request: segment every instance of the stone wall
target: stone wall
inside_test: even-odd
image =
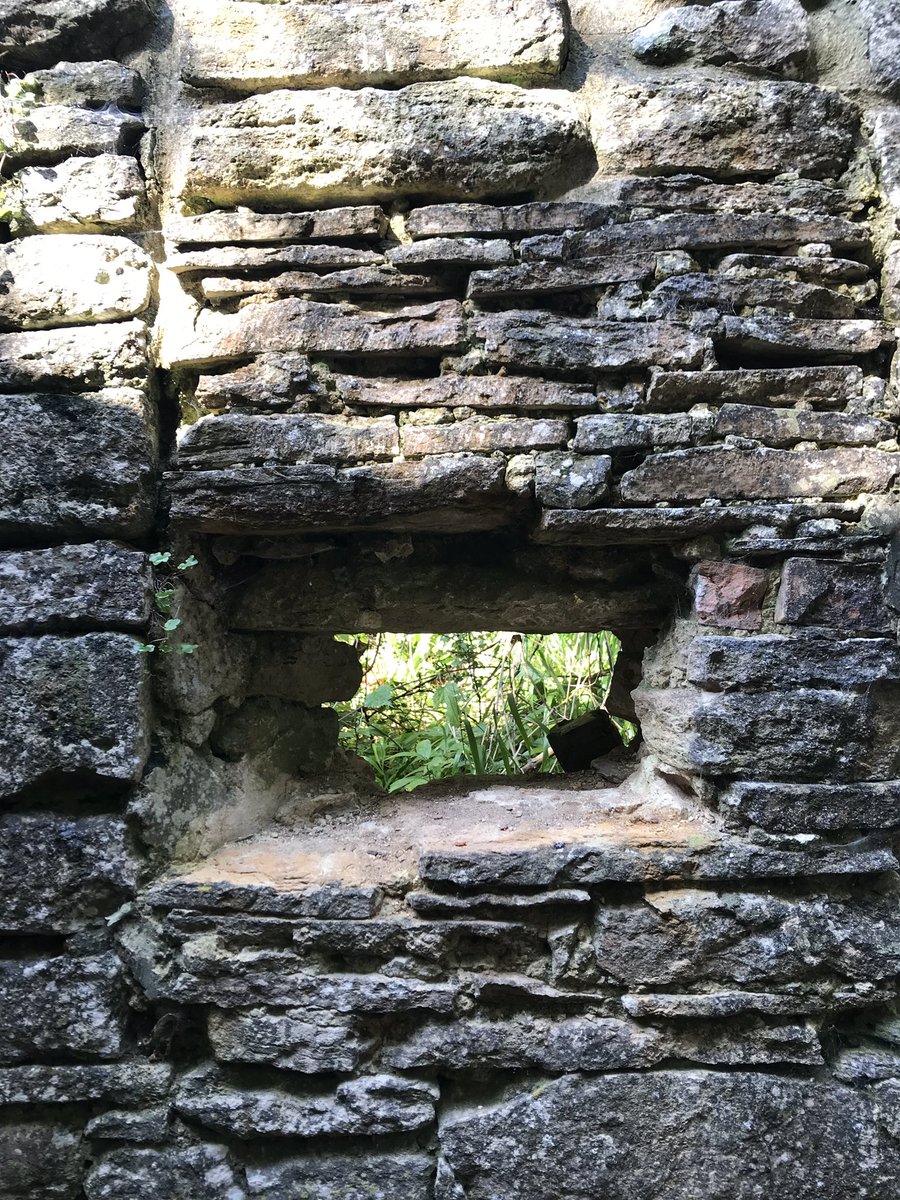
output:
[[[900,1188],[897,829],[900,825],[900,654],[897,639],[899,209],[897,19],[892,0],[725,0],[671,9],[660,0],[355,2],[0,0],[0,69],[34,73],[24,99],[0,106],[0,423],[6,443],[0,474],[0,1200],[757,1200],[886,1200]],[[336,631],[497,629],[615,631],[624,642],[609,708],[641,721],[641,755],[572,780],[480,780],[384,798],[338,750],[334,704],[359,688],[360,664]],[[188,653],[169,653],[154,592],[173,586]],[[148,555],[172,552],[154,578]]]

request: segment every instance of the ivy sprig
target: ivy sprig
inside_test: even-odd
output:
[[[158,632],[158,636],[135,644],[135,652],[146,654],[159,653],[194,654],[199,648],[199,644],[181,641],[174,636],[183,623],[177,611],[180,594],[177,578],[171,571],[186,572],[199,565],[199,560],[191,553],[184,560],[173,565],[171,551],[152,552],[148,557],[159,584],[154,592],[154,611],[152,625]]]

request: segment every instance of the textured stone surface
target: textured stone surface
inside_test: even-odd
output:
[[[219,0],[212,7],[194,0],[184,6],[186,57],[182,75],[191,83],[257,93],[276,88],[399,84],[464,75],[517,82],[556,75],[562,65],[567,21],[562,6],[552,0],[532,0],[514,10],[499,0],[484,5],[471,0],[455,0],[450,7],[425,0],[406,5],[390,2],[373,8],[365,3],[334,8],[313,3],[275,5]]]
[[[851,565],[834,561],[798,558],[790,558],[785,563],[776,604],[775,621],[793,625],[817,625],[858,632],[886,632],[894,628],[895,622],[889,615],[886,606],[882,572],[877,565]]]
[[[535,463],[535,486],[536,496],[540,504],[545,507],[570,509],[591,508],[602,502],[608,493],[612,459],[605,455],[580,455],[559,451],[536,455]]]
[[[218,246],[184,250],[168,255],[165,267],[176,274],[239,270],[243,271],[264,270],[291,267],[344,269],[385,263],[385,256],[377,251],[339,245],[302,244],[277,246]]]
[[[139,110],[143,96],[143,83],[137,72],[119,62],[107,58],[91,62],[61,61],[49,68],[35,72],[32,77],[38,98],[46,105],[78,105],[91,108],[108,106],[112,109],[126,109]]]
[[[133,858],[123,821],[110,817],[88,817],[78,821],[49,815],[0,815],[0,933],[69,932],[89,919],[115,911],[133,893],[137,877],[137,861]]]
[[[8,539],[20,541],[35,537],[138,536],[148,530],[153,521],[156,454],[154,421],[146,396],[135,389],[111,389],[92,394],[68,395],[0,396],[0,433],[7,451],[0,466],[0,531]]]
[[[109,541],[38,550],[0,552],[0,633],[82,632],[115,629],[139,631],[146,626],[150,616],[151,578],[145,555]]]
[[[717,178],[775,175],[790,170],[818,178],[836,176],[846,167],[857,119],[850,105],[836,92],[820,89],[810,84],[716,79],[715,83],[699,80],[620,85],[603,114],[594,120],[594,137],[614,168],[641,173],[672,174],[695,171]]]
[[[900,469],[900,457],[875,450],[849,449],[814,451],[796,451],[712,447],[653,455],[623,477],[621,488],[623,498],[630,503],[699,501],[713,496],[724,500],[785,499],[792,497],[854,497],[863,492],[879,492],[887,489]]]
[[[328,1023],[312,1020],[300,1009],[280,1015],[258,1013],[243,1015],[216,1013],[210,1015],[208,1028],[213,1054],[221,1062],[238,1062],[270,1064],[279,1068],[304,1073],[353,1072],[358,1066],[367,1045],[366,1040],[358,1036],[347,1022],[336,1021]]]
[[[753,355],[755,359],[804,357],[815,362],[840,362],[874,352],[893,340],[893,334],[889,327],[878,321],[862,320],[827,321],[811,319],[793,319],[774,316],[740,317],[724,316],[715,336],[716,344],[730,353],[744,356]]]
[[[445,424],[406,424],[400,430],[400,445],[403,455],[413,458],[431,454],[528,450],[563,446],[567,440],[569,429],[567,421],[557,419],[531,419],[518,417],[514,419],[499,419],[491,420],[471,419]]]
[[[62,242],[57,238],[39,235],[0,246],[0,328],[31,329],[119,320],[139,314],[149,305],[153,266],[151,260],[142,250],[126,239],[99,235],[71,235]]]
[[[516,86],[463,78],[444,83],[420,83],[395,91],[362,90],[280,91],[208,110],[189,134],[182,194],[224,204],[270,202],[313,204],[334,198],[344,202],[379,200],[398,190],[408,194],[457,198],[526,191],[555,175],[575,173],[587,157],[587,136],[570,99],[562,93],[520,89]],[[440,157],[432,153],[435,144],[443,147]]]
[[[157,883],[143,895],[150,906],[181,907],[203,911],[246,912],[322,919],[361,920],[375,916],[382,896],[377,888],[332,885],[292,891],[278,890],[273,887],[245,886],[223,883],[199,883],[176,879]]]
[[[644,308],[646,315],[650,316],[708,310],[728,313],[760,308],[766,312],[813,318],[854,318],[856,307],[851,297],[817,285],[785,279],[749,276],[707,275],[700,273],[689,273],[668,278],[651,292]],[[734,0],[722,0],[730,4]]]
[[[695,638],[690,644],[687,660],[687,679],[700,686],[715,690],[737,686],[760,691],[773,686],[852,686],[880,680],[895,680],[900,677],[900,650],[895,642],[885,638],[852,638],[837,641],[832,637],[785,637],[778,634],[748,639],[705,636]]]
[[[388,230],[388,220],[383,210],[377,205],[361,205],[300,212],[278,213],[259,213],[244,209],[235,212],[218,211],[186,217],[168,215],[162,228],[166,238],[175,244],[214,245],[239,245],[261,243],[295,242],[305,238],[336,240],[381,238]]]
[[[0,712],[0,796],[10,796],[27,789],[50,787],[54,795],[62,788],[108,787],[133,782],[139,777],[149,750],[146,705],[146,664],[133,651],[133,640],[124,634],[92,634],[74,638],[53,637],[7,639],[0,643],[0,673],[4,703]]]
[[[536,541],[546,544],[592,546],[629,545],[651,543],[676,543],[705,534],[739,530],[758,525],[791,529],[798,521],[813,516],[837,516],[834,510],[827,512],[829,505],[747,504],[740,505],[703,505],[693,508],[661,506],[656,507],[599,509],[588,512],[574,509],[549,510],[542,513],[533,536]]]
[[[611,283],[633,280],[642,280],[653,276],[656,266],[655,256],[647,255],[626,255],[594,259],[585,264],[575,263],[562,264],[539,262],[528,262],[509,267],[474,271],[470,277],[467,294],[470,298],[497,300],[571,292],[577,293],[586,288],[599,288]]]
[[[75,104],[37,104],[29,108],[27,115],[15,121],[13,130],[16,136],[10,142],[7,163],[14,168],[37,165],[52,166],[74,157],[126,154],[137,141],[144,127],[140,117],[132,113],[121,111],[111,101],[109,107],[85,107]]]
[[[706,6],[677,7],[668,9],[634,34],[631,44],[636,57],[652,63],[668,64],[691,58],[698,62],[719,65],[734,62],[778,73],[793,74],[805,63],[809,50],[809,38],[805,13],[798,0],[719,0]]]
[[[65,160],[54,167],[30,167],[18,173],[10,184],[10,206],[15,213],[13,224],[16,232],[50,234],[132,232],[140,223],[146,202],[145,185],[136,160],[123,156],[103,154],[93,158],[76,157]]]
[[[73,1130],[64,1126],[26,1119],[0,1125],[0,1194],[7,1200],[74,1200],[79,1195],[83,1161],[80,1140]]]
[[[806,401],[820,408],[841,407],[850,400],[861,398],[863,382],[862,369],[856,366],[819,366],[821,367],[703,372],[657,372],[652,376],[647,397],[647,406],[656,411],[687,409],[698,403],[728,403],[782,407]]]
[[[762,607],[769,581],[769,572],[743,564],[706,561],[695,566],[691,579],[694,595],[694,606],[700,624],[733,629],[756,630],[762,627]]]
[[[900,94],[900,70],[896,55],[897,41],[900,36],[900,15],[890,0],[862,0],[861,9],[868,28],[867,54],[875,77],[885,92],[893,96]]]
[[[304,1158],[290,1158],[271,1165],[251,1166],[246,1170],[250,1196],[262,1200],[280,1200],[289,1194],[313,1200],[389,1200],[431,1200],[434,1162],[428,1155],[415,1153],[369,1153],[358,1155],[346,1155],[330,1153]]]
[[[0,1072],[0,1103],[7,1105],[40,1104],[68,1104],[99,1100],[130,1105],[153,1103],[165,1098],[172,1082],[173,1070],[170,1065],[139,1058],[104,1064],[86,1063],[64,1066],[47,1066],[31,1065],[3,1068]]]
[[[176,1197],[189,1197],[193,1200],[247,1200],[248,1195],[225,1147],[202,1144],[187,1147],[143,1148],[119,1148],[102,1157],[91,1170],[85,1182],[86,1200],[172,1200]]]
[[[754,439],[773,447],[789,447],[797,443],[814,441],[822,445],[847,446],[871,445],[892,440],[896,428],[891,422],[870,416],[838,413],[818,413],[807,410],[773,409],[740,405],[724,404],[718,413],[713,424],[713,435],[718,438],[736,437]]]
[[[120,1006],[120,964],[115,955],[108,954],[97,958],[61,958],[0,962],[0,1006],[4,1014],[0,1043],[0,1062],[14,1063],[45,1055],[69,1055],[111,1059],[121,1057],[124,1049],[124,1031]]]
[[[145,386],[148,376],[146,327],[138,320],[107,325],[20,333],[0,334],[0,394],[34,390],[71,392],[121,386]]]
[[[208,1080],[201,1074],[185,1079],[176,1101],[177,1110],[185,1116],[207,1127],[237,1138],[253,1139],[259,1136],[288,1136],[312,1138],[353,1134],[368,1136],[420,1129],[432,1123],[438,1090],[433,1084],[386,1075],[365,1076],[338,1084],[334,1094],[296,1095],[276,1087],[263,1091],[237,1089]]]
[[[794,1196],[798,1200],[862,1200],[890,1190],[900,1168],[896,1145],[882,1123],[887,1108],[839,1084],[797,1079],[774,1079],[762,1073],[718,1074],[696,1071],[667,1071],[646,1075],[630,1074],[587,1080],[572,1075],[490,1108],[449,1118],[442,1126],[442,1149],[466,1200],[494,1200],[501,1193],[509,1200],[531,1200],[563,1194],[573,1200],[589,1200],[601,1188],[614,1197],[647,1196],[664,1179],[666,1200],[694,1200],[713,1189],[736,1200],[750,1200],[767,1192]],[[817,1152],[800,1156],[796,1148],[812,1144]],[[653,1136],[648,1138],[647,1113],[653,1113]]]
[[[384,378],[375,379],[350,375],[336,375],[335,385],[339,395],[347,402],[355,406],[372,406],[394,408],[449,407],[462,406],[475,409],[546,410],[584,409],[596,407],[596,397],[586,385],[558,383],[525,376],[500,375],[467,377],[447,374],[439,377],[413,380]]]
[[[293,464],[307,462],[341,464],[350,462],[388,460],[398,454],[400,450],[396,420],[391,417],[350,419],[317,415],[263,416],[233,415],[203,418],[183,430],[178,447],[178,463],[185,467],[212,470],[241,465],[276,463]]]
[[[66,56],[87,59],[101,57],[115,51],[121,43],[144,29],[149,14],[146,5],[139,0],[81,0],[77,6],[66,5],[65,0],[5,0],[1,11],[0,60],[13,66],[31,68],[49,65]]]
[[[810,785],[795,784],[737,783],[730,786],[719,799],[722,811],[772,832],[793,834],[814,831],[867,830],[892,829],[900,825],[900,783],[895,781],[882,783],[833,785],[828,784]]]

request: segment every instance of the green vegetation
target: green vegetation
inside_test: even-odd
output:
[[[428,782],[463,773],[516,775],[527,771],[556,772],[560,769],[546,739],[550,727],[603,705],[620,645],[614,635],[605,632],[536,635],[511,632],[483,632],[452,634],[381,634],[368,639],[346,634],[340,638],[360,647],[364,671],[362,690],[354,700],[337,706],[341,719],[341,745],[362,757],[374,768],[378,783],[389,791],[407,791]],[[618,721],[626,743],[635,731],[627,722]]]
[[[179,575],[198,566],[198,559],[192,554],[175,565],[171,565],[172,553],[167,551],[149,554],[149,561],[154,569],[155,586],[153,615],[149,640],[145,642],[138,642],[135,647],[136,652],[148,654],[158,650],[163,653],[193,654],[198,648],[198,644],[180,641],[176,634],[183,622],[179,614],[180,586]]]

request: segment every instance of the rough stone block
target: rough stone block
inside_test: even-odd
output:
[[[647,407],[654,411],[685,410],[696,404],[731,404],[779,407],[793,405],[802,400],[818,408],[837,408],[862,399],[863,373],[859,366],[822,366],[778,369],[752,369],[698,372],[673,372],[657,371],[652,374],[647,396]]]
[[[57,237],[37,235],[0,246],[0,329],[35,329],[121,320],[142,313],[149,304],[154,266],[146,253],[127,239],[100,235],[69,235],[63,242]]]
[[[77,6],[68,5],[62,0],[6,0],[3,9],[3,23],[0,35],[0,60],[13,66],[42,67],[55,63],[65,56],[87,59],[99,58],[115,52],[123,41],[133,38],[145,28],[149,15],[148,8],[139,0],[80,0]]]
[[[660,322],[643,325],[569,317],[543,311],[512,311],[476,316],[470,320],[471,331],[483,347],[486,361],[495,366],[553,371],[598,372],[626,371],[651,366],[678,368],[698,368],[711,349],[708,340],[679,325]]]
[[[691,59],[697,62],[718,65],[737,63],[793,77],[806,61],[809,51],[809,36],[805,12],[798,0],[719,0],[706,6],[678,7],[667,9],[633,35],[631,43],[634,54],[643,61],[664,65]]]
[[[88,1200],[173,1200],[177,1197],[193,1200],[247,1200],[248,1194],[240,1180],[241,1176],[224,1146],[202,1144],[184,1147],[132,1148],[119,1148],[100,1158],[85,1180],[85,1195]]]
[[[604,287],[611,283],[650,279],[656,268],[656,259],[653,254],[642,255],[624,255],[594,260],[586,264],[566,263],[528,262],[509,267],[474,271],[469,280],[467,294],[471,299],[510,300],[531,296],[552,295],[558,293],[581,293],[584,289]]]
[[[0,1195],[6,1200],[75,1200],[79,1196],[83,1166],[83,1153],[79,1138],[74,1131],[63,1126],[31,1120],[0,1125]]]
[[[167,216],[162,230],[167,240],[176,244],[209,245],[238,245],[260,243],[298,242],[305,239],[320,240],[364,240],[384,237],[388,229],[388,220],[383,210],[377,205],[361,205],[288,213],[258,213],[244,209],[233,212],[217,211],[187,217]]]
[[[346,303],[332,304],[293,299],[286,299],[247,305],[233,314],[202,311],[193,330],[185,333],[170,331],[169,344],[164,346],[165,364],[171,367],[215,365],[255,354],[279,352],[323,353],[340,356],[366,354],[439,356],[460,348],[465,333],[460,302],[449,300],[405,308],[399,311],[370,312]]]
[[[797,282],[832,286],[867,281],[871,274],[866,264],[852,259],[826,256],[773,255],[737,253],[722,258],[716,269],[717,273],[737,277],[761,279],[772,278],[786,278]]]
[[[49,787],[54,798],[60,789],[81,791],[125,785],[139,779],[149,750],[149,726],[146,662],[133,652],[134,641],[124,634],[92,634],[70,638],[53,637],[5,639],[0,643],[0,691],[5,699],[0,711],[0,798]]]
[[[513,11],[498,0],[455,0],[449,9],[428,0],[405,4],[392,0],[373,9],[366,3],[353,3],[336,8],[303,2],[278,5],[217,0],[213,6],[193,0],[183,10],[185,56],[182,75],[191,84],[257,93],[277,88],[403,84],[463,75],[518,82],[555,76],[561,68],[565,49],[567,20],[563,6],[555,0],[530,0]]]
[[[324,1023],[319,1019],[310,1020],[309,1014],[295,1009],[282,1014],[260,1013],[240,1014],[210,1013],[208,1031],[214,1056],[218,1061],[270,1064],[279,1068],[307,1074],[355,1071],[369,1043],[355,1032],[349,1022],[340,1020]]]
[[[133,893],[137,879],[137,864],[130,851],[124,822],[110,817],[90,817],[78,820],[48,815],[0,815],[0,933],[72,932],[85,922],[113,912]]]
[[[432,1123],[438,1090],[434,1084],[387,1075],[365,1076],[339,1084],[333,1094],[296,1095],[276,1087],[263,1091],[247,1088],[237,1089],[200,1075],[186,1078],[176,1100],[176,1108],[182,1115],[209,1128],[240,1139],[255,1139],[260,1136],[320,1138],[331,1136],[371,1136],[423,1129]]]
[[[742,774],[776,780],[845,779],[857,769],[872,734],[871,719],[865,697],[832,689],[798,689],[757,693],[706,693],[687,688],[654,689],[641,687],[634,693],[635,705],[647,745],[669,764],[705,775],[729,775]]]
[[[99,1100],[133,1106],[158,1102],[168,1095],[174,1072],[169,1064],[152,1062],[146,1059],[137,1058],[111,1064],[82,1063],[77,1065],[29,1065],[0,1068],[0,1105],[82,1104]]]
[[[894,340],[892,328],[877,320],[820,320],[761,316],[749,318],[724,316],[714,335],[716,346],[732,355],[753,355],[755,359],[804,357],[815,362],[841,362],[877,351]]]
[[[889,421],[864,415],[757,407],[725,403],[716,415],[713,427],[713,436],[717,438],[736,437],[753,439],[774,447],[789,447],[801,441],[837,446],[855,446],[872,445],[893,439],[896,427]]]
[[[863,0],[860,6],[868,28],[867,53],[871,67],[877,81],[885,93],[894,96],[900,95],[900,70],[897,59],[896,49],[900,31],[900,14],[891,0]]]
[[[173,521],[184,528],[213,533],[283,534],[304,532],[376,529],[467,533],[501,527],[515,519],[514,500],[504,487],[504,463],[474,455],[446,455],[413,462],[360,467],[337,471],[326,466],[260,467],[208,472],[188,471],[169,478]]]
[[[377,913],[381,900],[379,888],[329,885],[296,891],[285,891],[270,887],[231,884],[223,882],[195,882],[183,879],[174,879],[155,884],[141,898],[152,907],[181,908],[215,912],[236,912],[312,918],[323,920],[362,920],[372,917]]]
[[[244,465],[323,463],[342,465],[350,462],[388,460],[398,454],[400,449],[396,419],[392,417],[366,418],[347,418],[315,414],[275,415],[230,415],[205,417],[183,429],[178,444],[177,459],[180,466],[191,469],[214,470]]]
[[[287,268],[346,269],[385,263],[385,256],[377,251],[347,246],[314,243],[294,245],[287,244],[278,246],[234,245],[194,248],[171,254],[166,258],[166,268],[176,275],[225,271],[261,271]]]
[[[641,312],[648,316],[670,316],[675,312],[689,312],[707,310],[729,313],[759,308],[764,311],[802,318],[850,319],[855,316],[856,306],[852,297],[823,286],[780,278],[689,273],[671,277],[660,284],[651,292]],[[722,0],[730,4],[736,0]]]
[[[890,1192],[900,1167],[895,1141],[882,1125],[891,1103],[830,1081],[778,1078],[760,1072],[720,1073],[676,1070],[595,1078],[568,1076],[500,1103],[451,1118],[442,1125],[441,1143],[453,1180],[466,1200],[534,1200],[535,1196],[596,1196],[598,1187],[622,1196],[666,1195],[667,1200],[696,1200],[712,1188],[734,1200],[752,1200],[761,1194],[790,1195],[797,1200],[855,1200]],[[799,1154],[798,1147],[815,1147],[815,1152]],[[647,1116],[652,1113],[652,1135],[648,1135]]]
[[[15,137],[10,143],[7,159],[8,165],[15,168],[37,165],[50,167],[74,156],[83,157],[126,154],[132,150],[144,128],[141,117],[112,107],[92,108],[66,104],[36,104],[28,109],[27,115],[16,122],[14,127]]]
[[[314,637],[293,636],[275,633],[258,633],[251,637],[238,638],[247,645],[249,665],[246,682],[247,694],[273,696],[308,705],[351,699],[356,693],[363,678],[358,651],[350,644],[339,642],[328,636]]]
[[[112,109],[139,109],[143,98],[143,83],[137,72],[119,62],[107,58],[99,61],[61,61],[46,69],[33,72],[36,96],[46,105],[74,105],[92,108],[108,106]]]
[[[464,407],[476,409],[543,410],[563,410],[593,408],[597,403],[596,394],[585,384],[558,383],[525,376],[498,375],[490,376],[459,376],[447,374],[432,378],[411,380],[338,375],[333,378],[338,395],[350,405],[411,409],[429,407]]]
[[[612,168],[639,173],[699,172],[713,178],[762,177],[793,171],[816,178],[836,177],[845,169],[858,122],[853,108],[839,93],[808,84],[719,78],[713,83],[704,80],[664,81],[620,85],[593,123],[595,143],[604,149],[606,161]]]
[[[691,580],[694,596],[694,607],[700,624],[733,629],[756,630],[762,627],[762,606],[769,583],[769,572],[739,563],[703,561],[693,569]]]
[[[262,295],[270,299],[291,296],[301,296],[309,299],[332,294],[350,295],[354,298],[389,296],[418,298],[446,293],[446,282],[435,276],[421,275],[401,272],[387,265],[375,265],[319,274],[312,272],[286,272],[273,276],[245,279],[228,276],[204,276],[201,282],[201,290],[205,299],[215,304],[239,298]]]
[[[398,194],[470,198],[527,191],[552,178],[554,185],[588,166],[590,143],[571,98],[560,92],[522,89],[513,85],[460,77],[447,83],[420,83],[396,91],[360,90],[278,91],[236,103],[212,106],[186,134],[184,182],[178,187],[184,197],[201,197],[219,205],[267,203],[375,202]],[[434,145],[444,148],[438,157],[433,152]]]
[[[532,419],[517,417],[510,419],[468,419],[445,424],[404,424],[400,431],[400,446],[403,454],[413,458],[427,455],[466,452],[521,451],[563,446],[567,441],[569,433],[568,421],[560,419]]]
[[[900,679],[900,650],[896,642],[883,638],[855,638],[844,640],[816,637],[768,635],[748,639],[708,636],[695,638],[690,644],[687,660],[687,680],[701,687],[714,690],[738,687],[754,690],[798,686],[849,687]]]
[[[151,577],[145,554],[109,542],[98,542],[45,549],[0,552],[0,634],[30,634],[108,630],[141,631],[149,622],[151,602]]]
[[[900,781],[863,784],[824,784],[812,785],[739,782],[731,785],[719,798],[721,812],[774,833],[801,834],[815,832],[890,830],[900,826]]]
[[[607,455],[582,455],[561,451],[538,454],[535,459],[535,492],[538,502],[547,508],[584,509],[595,507],[605,499],[609,491],[612,461]]]
[[[791,558],[786,561],[776,603],[775,620],[780,623],[808,626],[817,625],[865,633],[891,632],[896,622],[889,617],[885,599],[885,585],[881,568],[874,564],[851,564],[818,559]]]
[[[840,498],[855,497],[863,493],[887,491],[900,469],[900,456],[870,449],[840,449],[813,451],[711,447],[650,455],[641,465],[624,474],[621,484],[621,495],[628,504],[646,504],[662,501],[673,503],[700,501],[714,497],[723,500],[776,500],[807,497]]]
[[[120,386],[140,387],[146,384],[149,372],[146,326],[138,320],[115,324],[20,333],[0,334],[0,394],[27,391],[66,392],[89,391]]]
[[[90,1120],[85,1128],[85,1135],[93,1141],[110,1141],[130,1143],[162,1143],[168,1140],[170,1132],[170,1121],[171,1111],[169,1106],[143,1108],[136,1112],[124,1110],[110,1110]]]
[[[121,995],[121,966],[115,955],[109,954],[94,958],[62,958],[0,961],[0,1010],[4,1016],[0,1028],[0,1063],[17,1063],[40,1056],[56,1055],[115,1059],[122,1056],[125,1046]]]
[[[293,1195],[311,1200],[343,1200],[431,1200],[434,1160],[426,1154],[412,1153],[373,1153],[357,1155],[324,1154],[306,1158],[290,1158],[271,1164],[248,1166],[247,1171],[249,1195],[260,1200],[283,1200],[284,1196]]]
[[[9,207],[14,211],[12,226],[17,233],[36,234],[99,234],[134,231],[143,219],[146,202],[145,186],[137,161],[129,157],[105,154],[92,158],[73,157],[53,167],[30,167],[16,174],[8,185]]]
[[[0,466],[0,534],[8,540],[57,539],[61,537],[108,536],[137,537],[149,531],[154,513],[156,437],[153,413],[145,394],[134,389],[110,389],[96,393],[73,395],[0,396],[0,433],[6,450]]]
[[[406,243],[388,250],[387,258],[395,266],[401,268],[432,269],[494,267],[508,266],[514,262],[515,257],[510,243],[501,239],[481,240],[473,238],[458,237],[454,238],[433,238]]]
[[[654,417],[604,413],[576,419],[576,434],[573,445],[576,450],[586,452],[650,449],[654,447],[689,445],[692,438],[693,421],[686,415],[666,415]]]

